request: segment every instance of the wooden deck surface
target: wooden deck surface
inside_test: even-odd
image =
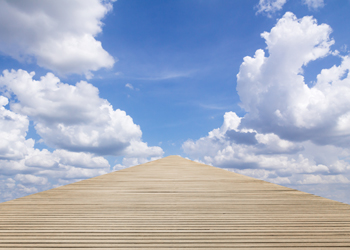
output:
[[[350,205],[341,203],[234,173],[174,156],[170,156],[162,159],[108,174],[6,202],[0,204],[0,249],[77,249],[81,248],[100,249],[260,249],[350,249]]]

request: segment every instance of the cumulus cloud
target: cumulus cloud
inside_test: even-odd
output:
[[[122,167],[128,167],[162,157],[163,151],[160,147],[151,147],[141,140],[142,133],[140,127],[133,123],[132,118],[123,111],[118,109],[114,110],[111,104],[106,100],[99,97],[98,89],[83,80],[75,85],[61,83],[59,79],[50,72],[38,80],[33,79],[34,74],[23,70],[13,71],[5,70],[0,77],[0,90],[3,94],[0,99],[0,201],[8,200],[61,185],[107,173],[111,170],[108,162],[102,155],[124,156]],[[41,136],[43,142],[56,149],[52,152],[46,149],[40,150],[34,147],[36,142],[32,139],[26,139],[30,120],[33,121],[37,134]]]
[[[108,162],[105,158],[101,157],[95,157],[91,154],[84,153],[80,152],[70,152],[63,150],[54,150],[53,155],[60,159],[60,163],[64,165],[72,166],[76,167],[94,169],[104,168],[105,169],[109,167],[109,163]]]
[[[349,125],[350,113],[350,77],[349,73],[350,65],[350,60],[349,56],[343,56],[341,64],[328,69],[323,69],[317,77],[314,85],[310,87],[304,82],[303,71],[305,66],[311,61],[322,58],[331,54],[330,46],[335,42],[329,38],[332,29],[326,24],[318,25],[315,19],[308,16],[298,20],[293,13],[287,12],[270,32],[263,32],[262,37],[266,40],[269,57],[262,49],[257,50],[254,57],[245,57],[237,77],[237,90],[241,100],[241,106],[248,112],[241,125],[253,128],[264,133],[272,132],[287,140],[300,141],[310,140],[315,143],[324,145],[329,144],[340,146],[349,145],[350,141]]]
[[[29,120],[27,116],[19,114],[7,109],[8,100],[5,96],[0,96],[0,172],[0,201],[8,200],[32,193],[48,189],[53,187],[64,180],[67,183],[81,179],[88,178],[110,172],[110,166],[107,160],[102,157],[98,156],[97,157],[90,153],[76,152],[70,152],[62,149],[51,152],[46,149],[40,150],[34,148],[34,139],[26,139],[29,124]]]
[[[0,146],[0,201],[7,200],[83,179],[89,178],[110,172],[110,165],[103,155],[124,156],[123,168],[161,157],[164,151],[159,147],[151,147],[141,140],[142,134],[140,127],[122,110],[113,108],[107,100],[100,98],[98,89],[84,80],[72,85],[63,83],[54,74],[49,73],[38,80],[33,79],[35,72],[30,73],[24,70],[5,70],[0,77]],[[115,61],[102,47],[101,42],[96,40],[96,36],[101,33],[103,24],[101,20],[111,11],[114,0],[65,0],[57,2],[50,2],[30,0],[24,1],[14,1],[0,0],[0,34],[2,38],[0,42],[0,51],[22,62],[34,62],[40,66],[54,71],[61,76],[74,73],[83,74],[89,79],[92,75],[92,71],[112,67]],[[27,137],[29,122],[33,123],[37,134],[41,137],[40,141],[53,148],[53,150],[35,148],[35,141]]]
[[[283,5],[285,4],[287,0],[259,0],[259,4],[257,6],[258,10],[257,13],[265,13],[269,16],[273,13],[277,11],[282,9]]]
[[[43,185],[47,183],[47,178],[43,177],[39,177],[34,175],[28,174],[18,174],[13,178],[18,181],[19,181],[24,184],[28,184]]]
[[[287,12],[269,32],[264,32],[261,37],[265,39],[267,46],[266,51],[258,49],[253,57],[248,56],[244,58],[237,76],[237,90],[241,100],[241,106],[246,112],[245,117],[239,117],[233,112],[227,112],[224,117],[224,122],[221,128],[212,130],[208,135],[195,141],[191,140],[186,141],[182,146],[185,153],[200,161],[220,167],[228,168],[236,172],[273,182],[303,189],[301,185],[339,185],[350,183],[350,112],[350,73],[350,56],[340,56],[341,63],[330,68],[321,70],[311,88],[305,83],[303,73],[309,63],[322,58],[337,55],[330,50],[334,40],[330,38],[331,28],[325,24],[318,24],[314,18],[307,16],[298,20],[294,14]],[[342,196],[341,200],[347,200]]]
[[[28,148],[34,147],[34,140],[30,139],[26,139],[26,134],[28,129],[29,121],[26,116],[14,113],[4,107],[8,104],[8,97],[0,96],[0,152],[0,160],[11,160],[22,159],[28,152]]]
[[[21,159],[13,160],[0,160],[0,202],[20,197],[22,196],[56,187],[62,184],[68,184],[83,179],[89,178],[108,173],[110,170],[110,166],[107,160],[101,157],[94,157],[93,155],[84,153],[79,153],[80,161],[78,162],[77,156],[71,154],[78,154],[61,150],[55,150],[54,152],[50,152],[47,150],[40,150],[32,148],[27,149],[28,154]]]
[[[14,1],[0,0],[0,35],[2,38],[0,42],[0,51],[20,61],[35,61],[40,66],[54,71],[61,75],[74,73],[81,74],[85,74],[88,78],[92,75],[91,71],[95,71],[101,68],[111,68],[116,60],[103,49],[101,43],[94,38],[101,32],[103,23],[101,21],[112,8],[112,1],[85,0],[39,1],[32,0],[20,1]]]
[[[313,151],[321,151],[318,146],[310,142],[301,143],[297,143],[281,139],[278,135],[272,133],[262,134],[252,129],[239,128],[240,124],[243,119],[239,117],[233,112],[227,112],[224,117],[224,124],[219,128],[209,132],[208,136],[201,138],[197,141],[187,140],[182,146],[185,153],[198,160],[219,167],[233,169],[235,172],[267,180],[278,184],[337,183],[340,179],[342,183],[348,183],[350,178],[350,164],[338,158],[349,157],[350,152],[333,146],[328,146],[319,153],[324,155],[326,159],[319,158]],[[237,142],[236,137],[241,138],[248,135],[255,138],[255,143],[247,143]],[[235,130],[234,134],[230,133]]]
[[[114,110],[112,106],[107,100],[100,98],[98,89],[92,85],[84,81],[78,82],[75,86],[63,83],[56,77],[50,73],[45,76],[41,77],[39,81],[33,79],[34,73],[29,73],[23,70],[13,71],[9,71],[5,70],[3,74],[0,78],[0,84],[8,95],[14,95],[17,101],[10,103],[11,110],[19,114],[27,116],[35,122],[35,128],[37,132],[43,139],[46,144],[56,148],[64,149],[69,151],[93,153],[99,155],[129,155],[135,157],[140,156],[159,156],[163,154],[162,148],[156,147],[148,147],[147,144],[141,141],[142,132],[139,126],[133,123],[132,118],[123,111],[118,109]]]

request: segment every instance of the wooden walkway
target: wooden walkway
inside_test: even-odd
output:
[[[350,205],[345,204],[273,184],[181,158],[177,156],[170,156],[162,159],[97,177],[0,204],[0,249],[77,249],[81,248],[100,249],[264,249],[350,249]]]

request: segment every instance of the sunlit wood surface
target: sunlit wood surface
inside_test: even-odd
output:
[[[170,156],[162,159],[61,187],[0,204],[0,249],[77,249],[81,248],[100,249],[228,249],[235,248],[240,249],[350,249],[350,205],[341,203],[234,173],[217,168],[187,160],[177,156]]]

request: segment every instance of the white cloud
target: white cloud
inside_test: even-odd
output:
[[[334,42],[329,36],[332,28],[325,24],[318,25],[315,19],[308,17],[297,19],[292,13],[288,12],[278,22],[271,32],[263,32],[262,37],[266,40],[269,56],[266,58],[264,50],[257,50],[254,57],[245,57],[237,77],[237,90],[241,100],[241,105],[248,112],[241,125],[256,129],[260,132],[267,133],[272,132],[287,140],[305,141],[310,140],[321,145],[330,144],[341,146],[347,145],[350,141],[349,123],[350,117],[349,111],[350,107],[350,77],[348,73],[350,66],[350,58],[346,56],[342,57],[342,64],[328,69],[323,69],[318,76],[314,86],[310,88],[305,84],[303,74],[304,66],[311,61],[327,56],[331,53],[330,47]]]
[[[307,86],[304,81],[303,72],[310,61],[334,55],[329,47],[335,42],[330,38],[331,28],[325,24],[318,25],[315,19],[308,17],[297,19],[292,13],[287,12],[270,32],[263,32],[262,37],[266,40],[268,57],[262,49],[257,50],[254,57],[245,57],[237,77],[237,90],[241,100],[241,105],[247,113],[244,117],[238,117],[234,112],[227,112],[224,117],[224,122],[221,128],[212,130],[207,136],[201,138],[196,141],[188,140],[183,145],[184,152],[196,159],[215,166],[231,169],[235,172],[301,189],[303,185],[331,185],[335,188],[344,190],[343,184],[350,183],[350,111],[350,56],[341,56],[341,64],[321,71],[313,87]],[[329,189],[326,196],[346,200],[344,195],[338,196],[329,196]]]
[[[78,82],[75,86],[67,84],[61,83],[59,79],[50,73],[43,77],[38,81],[33,79],[34,73],[29,73],[23,70],[13,71],[9,72],[6,69],[0,79],[0,85],[6,90],[8,94],[13,94],[18,101],[10,104],[12,110],[22,115],[25,115],[35,122],[35,128],[37,132],[43,139],[46,144],[56,148],[64,149],[69,151],[94,153],[100,155],[129,155],[134,157],[138,155],[144,157],[147,155],[151,157],[163,155],[163,150],[159,147],[148,147],[145,143],[141,141],[142,132],[139,126],[133,123],[132,118],[123,111],[118,109],[114,110],[112,106],[107,100],[100,98],[98,89],[92,85],[84,81]]]
[[[62,83],[57,77],[50,73],[38,80],[33,80],[34,73],[29,73],[23,70],[13,71],[5,71],[0,78],[0,90],[12,100],[8,106],[8,98],[0,95],[0,201],[8,200],[61,185],[107,173],[111,170],[107,160],[99,155],[111,154],[124,156],[123,167],[142,163],[158,158],[164,153],[160,147],[150,147],[141,140],[142,133],[138,125],[134,124],[132,118],[126,115],[124,111],[114,109],[107,101],[99,97],[98,89],[86,82],[79,82],[74,86]],[[30,119],[34,122],[37,133],[42,137],[44,142],[57,149],[51,152],[46,149],[40,150],[34,148],[34,139],[26,139]]]
[[[309,9],[316,9],[324,7],[324,1],[322,0],[303,0],[303,2],[302,0],[303,4],[307,5]]]
[[[302,180],[297,182],[299,184],[317,184],[322,183],[320,184],[338,183],[349,183],[350,181],[345,176],[341,175],[326,176],[316,175],[307,175],[305,179]]]
[[[110,171],[110,167],[106,159],[99,157],[95,157],[90,154],[80,153],[74,153],[61,150],[57,150],[52,153],[46,150],[41,150],[30,148],[28,150],[28,155],[25,155],[23,159],[19,160],[0,160],[0,171],[2,175],[0,175],[0,201],[3,201],[12,199],[40,191],[46,190],[60,185],[57,184],[64,182],[67,184],[79,180],[89,178],[108,173]]]
[[[99,155],[108,155],[125,156],[123,162],[128,166],[145,162],[159,157],[164,153],[160,147],[150,147],[141,140],[142,131],[123,110],[114,109],[108,101],[99,97],[99,89],[84,81],[79,82],[75,85],[63,84],[54,74],[49,73],[38,80],[33,79],[34,74],[23,70],[5,70],[0,78],[0,113],[0,200],[7,200],[75,181],[107,173],[111,170],[107,160]],[[76,73],[83,74],[88,78],[92,76],[92,71],[112,67],[115,61],[95,38],[102,30],[102,20],[111,9],[113,0],[65,0],[57,2],[50,2],[30,0],[26,1],[12,1],[0,0],[0,37],[0,51],[22,62],[35,62],[40,66],[54,71],[61,75]],[[26,138],[30,121],[32,121],[38,135],[42,137],[39,141],[56,149],[52,152],[46,149],[40,150],[34,148],[35,140]]]
[[[123,151],[126,156],[129,157],[143,158],[154,157],[158,157],[162,156],[163,152],[163,150],[159,147],[150,147],[147,145],[148,144],[137,139],[130,141],[130,145]]]
[[[268,17],[271,17],[271,13],[272,14],[282,9],[282,8],[287,1],[288,0],[259,0],[259,4],[257,5],[257,9],[258,9],[257,13],[266,13]],[[308,6],[309,10],[315,10],[324,7],[324,0],[302,0],[303,4]]]
[[[130,167],[146,163],[150,161],[152,161],[160,159],[162,157],[157,156],[155,157],[148,158],[144,157],[145,158],[139,157],[124,157],[123,160],[122,164],[116,164],[114,167],[113,165],[113,170],[115,171]]]
[[[66,165],[83,168],[96,169],[102,168],[106,169],[110,167],[108,162],[105,158],[101,157],[95,157],[91,154],[88,154],[80,152],[70,152],[63,150],[56,150],[52,153],[60,159],[60,163]]]
[[[43,177],[39,177],[34,175],[28,174],[18,174],[13,178],[17,181],[19,181],[23,184],[28,184],[43,185],[47,183],[47,178]]]
[[[285,4],[287,0],[259,0],[259,4],[257,6],[258,10],[257,13],[265,12],[269,16],[273,13],[277,11],[282,9],[283,5]]]
[[[63,150],[56,150],[51,153],[44,150],[40,151],[36,149],[36,153],[27,156],[24,162],[29,167],[34,170],[35,170],[34,174],[41,176],[54,180],[54,184],[63,180],[71,180],[72,181],[82,179],[90,178],[99,175],[108,173],[110,166],[107,160],[102,157],[96,157],[91,154],[85,153],[80,153],[70,152]],[[43,165],[40,161],[41,158],[50,160],[51,166],[49,164],[43,167]],[[46,156],[42,157],[44,153]]]
[[[173,79],[179,78],[190,77],[195,71],[196,70],[193,70],[189,71],[166,71],[153,75],[150,76],[150,75],[139,77],[133,77],[130,79],[140,80],[155,81],[159,81]],[[129,76],[128,78],[130,78]]]
[[[26,116],[15,113],[5,108],[8,101],[6,97],[0,96],[0,104],[2,105],[0,109],[0,146],[0,201],[8,200],[32,193],[48,189],[53,187],[64,180],[71,182],[80,179],[88,178],[103,174],[108,173],[110,166],[107,160],[101,157],[97,157],[89,153],[82,153],[70,152],[63,150],[56,150],[50,153],[47,149],[40,150],[34,148],[34,139],[25,139],[28,128],[29,122]]]
[[[44,150],[32,150],[32,152],[25,157],[24,165],[32,168],[41,169],[55,169],[59,167],[59,158],[55,157],[51,152],[46,149],[42,149]]]
[[[195,142],[190,140],[185,142],[183,145],[185,152],[198,157],[206,156],[215,157],[219,151],[221,155],[221,161],[225,159],[225,154],[230,155],[234,150],[237,158],[241,158],[245,161],[249,162],[249,156],[247,159],[246,154],[251,153],[256,155],[286,154],[296,153],[303,149],[302,147],[292,142],[280,139],[277,135],[271,133],[267,134],[260,134],[256,131],[251,129],[239,129],[242,118],[238,117],[234,112],[227,112],[224,116],[224,122],[221,128],[215,129],[209,133],[207,137],[204,137]],[[196,151],[200,148],[200,151]]]
[[[30,139],[26,139],[26,134],[28,129],[29,121],[26,116],[14,113],[4,107],[8,104],[8,100],[5,96],[0,96],[0,152],[0,159],[5,160],[18,159],[22,159],[28,152],[28,148],[34,147],[34,140]]]
[[[112,56],[102,48],[101,43],[94,38],[102,31],[102,24],[101,20],[112,8],[112,1],[86,0],[36,1],[35,0],[17,1],[12,1],[0,0],[0,35],[2,38],[0,42],[0,51],[20,61],[26,61],[35,60],[39,66],[53,70],[60,74],[69,74],[73,73],[84,74],[88,77],[92,75],[91,71],[95,71],[101,68],[109,68],[113,66],[114,60]]]
[[[61,179],[68,180],[68,179],[72,179],[73,182],[78,180],[90,178],[100,175],[105,174],[109,172],[109,168],[108,171],[104,170],[94,169],[89,169],[76,167],[70,166],[63,166],[65,169],[65,171],[62,171]],[[52,173],[48,173],[49,175],[51,174],[52,176]]]
[[[19,190],[18,191],[29,195],[30,194],[38,192],[38,189],[35,187],[34,186],[30,187],[25,186],[21,184],[18,184],[17,186]]]
[[[132,90],[134,89],[133,85],[129,83],[128,83],[124,86]]]
[[[281,139],[275,134],[261,134],[254,130],[250,129],[239,128],[242,119],[232,112],[227,112],[224,117],[224,122],[221,128],[215,129],[206,136],[196,141],[188,140],[182,146],[185,153],[199,161],[219,167],[232,169],[236,172],[280,184],[334,183],[338,180],[345,184],[350,176],[350,163],[339,159],[350,156],[350,150],[344,152],[341,148],[337,148],[333,146],[318,146],[310,142],[300,143],[296,143]],[[319,151],[326,159],[320,158],[314,151]]]

